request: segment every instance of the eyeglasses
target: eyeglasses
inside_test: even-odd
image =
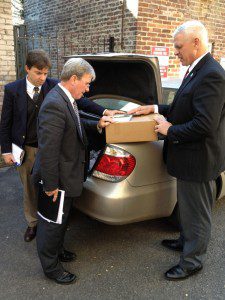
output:
[[[84,83],[87,88],[91,87],[90,86],[90,83]]]
[[[89,88],[90,87],[90,83],[87,83],[85,82],[81,79],[78,80],[84,84],[86,88]]]

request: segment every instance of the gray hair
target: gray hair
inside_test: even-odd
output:
[[[197,37],[206,45],[208,44],[208,33],[204,25],[199,21],[195,20],[191,20],[184,23],[175,30],[173,34],[173,37],[175,37],[178,33],[183,32],[186,34],[191,34]]]
[[[68,81],[71,77],[71,76],[75,75],[79,78],[77,79],[81,79],[84,74],[89,74],[92,76],[92,80],[95,80],[96,74],[95,76],[95,72],[93,68],[88,62],[81,58],[70,58],[64,65],[61,74],[61,80],[64,81]]]

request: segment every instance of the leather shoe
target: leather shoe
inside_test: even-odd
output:
[[[193,269],[185,269],[180,266],[181,265],[177,265],[169,269],[165,274],[165,276],[167,280],[174,280],[174,281],[178,280],[182,280],[187,278],[193,275],[198,272],[202,269],[202,265]]]
[[[70,262],[76,259],[77,255],[76,257],[76,254],[71,252],[64,249],[60,255],[59,256],[59,260],[62,262]]]
[[[173,250],[177,251],[181,251],[183,250],[183,246],[180,241],[181,240],[175,239],[170,240],[168,239],[164,239],[166,240],[162,240],[161,244],[165,247],[170,249]]]
[[[63,284],[67,285],[70,284],[75,281],[77,277],[76,276],[76,275],[71,273],[67,271],[64,271],[62,274],[55,278],[49,278],[52,279],[57,283],[59,284]]]
[[[33,227],[30,227],[28,226],[24,235],[24,241],[28,242],[32,241],[35,237],[36,236],[37,226]]]

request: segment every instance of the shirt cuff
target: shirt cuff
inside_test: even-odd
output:
[[[154,113],[158,114],[158,105],[153,105],[154,109]]]
[[[106,111],[108,110],[106,109],[104,110],[102,115],[104,116]]]
[[[2,156],[12,154],[12,152],[8,153],[2,153]]]

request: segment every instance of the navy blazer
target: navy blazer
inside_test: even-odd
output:
[[[208,52],[194,68],[186,79],[182,83],[175,96],[173,103],[170,105],[159,105],[159,112],[167,117],[167,119],[173,126],[169,128],[164,147],[164,152],[166,159],[167,167],[169,174],[181,180],[196,181],[207,181],[216,179],[225,168],[225,157],[224,153],[225,145],[225,71],[214,59]]]
[[[0,133],[1,153],[7,153],[12,151],[12,142],[23,148],[26,136],[27,116],[27,102],[26,81],[26,77],[8,84],[5,87],[1,119],[0,129]],[[91,101],[84,97],[77,101],[78,109],[82,110],[102,116],[104,109],[103,107]],[[43,96],[45,97],[47,94],[59,81],[55,79],[47,78],[45,82],[42,87]]]

